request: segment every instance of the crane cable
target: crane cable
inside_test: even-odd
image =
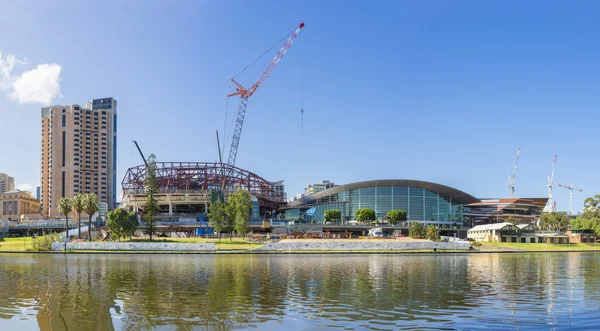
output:
[[[274,48],[278,45],[284,40],[290,36],[296,29],[294,29],[288,33],[282,38],[272,46],[260,56],[257,58],[242,70],[235,75],[232,79],[236,78],[238,76],[245,71],[263,57]]]
[[[234,79],[244,72],[258,61],[268,53],[274,48],[291,35],[296,29],[294,29],[285,35],[278,41],[261,55],[253,61],[243,69],[231,78]],[[232,135],[233,131],[227,132],[228,103],[229,97],[227,97],[225,122],[224,133],[225,140],[224,140],[222,148],[222,154],[224,154],[225,149],[228,143],[229,137]],[[228,89],[228,95],[231,90],[231,80]],[[232,127],[236,124],[232,120]],[[234,119],[235,121],[235,116]]]

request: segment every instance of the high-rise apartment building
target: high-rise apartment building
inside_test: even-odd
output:
[[[58,200],[63,197],[71,197],[77,194],[93,193],[97,195],[100,202],[105,202],[109,209],[113,209],[116,200],[116,125],[117,101],[111,98],[93,100],[87,103],[85,109],[77,104],[66,106],[54,106],[41,108],[41,212],[43,216],[52,218],[61,216],[57,208]]]
[[[4,173],[0,173],[0,193],[3,193],[14,189],[14,177],[9,176],[9,175]]]

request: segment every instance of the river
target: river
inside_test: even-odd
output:
[[[251,329],[256,330],[374,330],[457,329],[461,330],[496,329],[532,330],[547,329],[598,329],[600,289],[600,254],[596,253],[563,253],[475,254],[337,255],[167,255],[0,254],[0,330],[207,330]]]

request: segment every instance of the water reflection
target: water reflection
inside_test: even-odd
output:
[[[600,317],[597,309],[600,268],[596,253],[534,253],[528,254],[387,255],[64,255],[0,255],[0,329],[45,330],[134,330],[145,328],[227,330],[240,328],[303,329],[336,328],[359,329],[469,329],[509,327],[523,329],[553,326],[580,329],[588,326],[585,319]]]

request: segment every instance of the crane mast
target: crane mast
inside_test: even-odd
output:
[[[553,196],[553,190],[555,166],[556,165],[557,155],[555,155],[551,173],[551,176],[547,177],[547,185],[549,192],[548,207],[546,210],[550,212],[554,212],[555,210]]]
[[[293,32],[269,64],[257,82],[247,89],[245,88],[233,78],[231,80],[236,86],[236,92],[228,95],[230,97],[239,95],[240,97],[232,140],[228,158],[228,164],[233,166],[235,163],[245,116],[248,100],[266,80],[289,49],[293,43],[300,31],[304,27],[304,23],[301,23],[297,29]]]
[[[569,189],[570,197],[570,215],[573,215],[573,191],[583,192],[583,190],[582,189],[574,188],[572,184],[568,186],[567,185],[559,184],[557,183],[558,186],[561,187],[568,189]]]
[[[509,175],[508,178],[509,182],[508,187],[510,190],[511,194],[511,198],[514,198],[515,186],[515,180],[516,172],[518,164],[519,157],[520,153],[521,146],[519,146],[517,152],[515,161],[512,173],[512,175]]]

